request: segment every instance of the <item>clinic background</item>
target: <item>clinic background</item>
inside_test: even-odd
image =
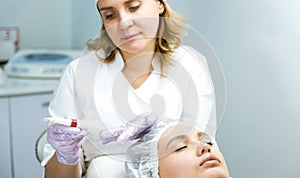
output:
[[[280,178],[284,177],[291,178],[299,177],[300,153],[299,129],[300,125],[300,31],[300,0],[254,0],[250,1],[236,0],[219,1],[215,0],[206,1],[202,0],[167,0],[170,5],[188,19],[188,23],[203,35],[209,42],[214,49],[222,66],[226,81],[227,93],[227,101],[222,123],[217,134],[217,141],[226,158],[232,178]],[[101,22],[95,8],[94,0],[0,0],[0,26],[15,25],[20,28],[20,48],[77,49],[83,49],[86,41],[96,35]]]

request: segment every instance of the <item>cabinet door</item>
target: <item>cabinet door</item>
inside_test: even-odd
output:
[[[8,105],[8,99],[6,98],[0,98],[0,140],[1,144],[0,151],[0,177],[7,178],[12,178],[12,166],[11,157],[10,142],[10,138],[9,134],[10,132],[9,121],[9,117],[8,110],[9,112]]]
[[[10,102],[11,108],[12,137],[13,149],[13,161],[15,178],[41,178],[43,174],[43,168],[40,164],[36,158],[35,153],[35,142],[38,137],[47,126],[47,124],[42,121],[42,117],[48,116],[48,106],[50,99],[51,101],[52,94],[40,94],[38,95],[30,95],[24,96],[12,97]]]

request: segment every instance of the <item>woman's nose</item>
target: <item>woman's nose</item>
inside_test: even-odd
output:
[[[201,145],[203,146],[199,145],[197,148],[197,156],[200,156],[208,152],[211,152],[211,150],[209,145],[203,145],[205,146]]]
[[[133,25],[133,20],[131,16],[129,15],[131,14],[125,13],[120,13],[120,20],[119,25],[121,29],[126,29],[131,26]]]

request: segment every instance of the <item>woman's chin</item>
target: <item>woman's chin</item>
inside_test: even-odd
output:
[[[228,172],[221,167],[213,167],[206,169],[201,175],[201,177],[210,178],[227,178],[229,177]]]
[[[152,42],[148,40],[150,39],[141,38],[140,39],[136,39],[128,41],[120,45],[119,46],[118,48],[124,53],[137,54],[141,53],[139,52],[147,53],[148,50],[155,50],[151,48],[152,44]]]

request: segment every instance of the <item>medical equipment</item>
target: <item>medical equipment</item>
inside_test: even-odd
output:
[[[0,64],[5,64],[14,54],[19,48],[19,28],[17,27],[11,26],[7,26],[5,27],[0,27]]]
[[[8,76],[16,77],[29,78],[46,78],[53,79],[61,77],[67,65],[74,59],[80,56],[81,51],[71,50],[22,50],[18,52],[10,59],[5,67],[5,71]]]
[[[77,126],[79,127],[77,120],[77,119],[62,118],[58,117],[47,117],[42,120],[45,122],[47,122],[51,124],[59,124],[72,127],[77,127]]]
[[[3,83],[4,85],[5,79],[5,74],[2,69],[1,67],[0,69],[0,87]]]
[[[44,120],[42,121],[47,122],[50,124],[58,124],[71,127],[76,127],[89,131],[93,131],[93,134],[95,134],[95,130],[97,135],[101,129],[99,126],[101,124],[99,120],[80,120],[68,118],[56,117],[46,117],[42,119]]]

